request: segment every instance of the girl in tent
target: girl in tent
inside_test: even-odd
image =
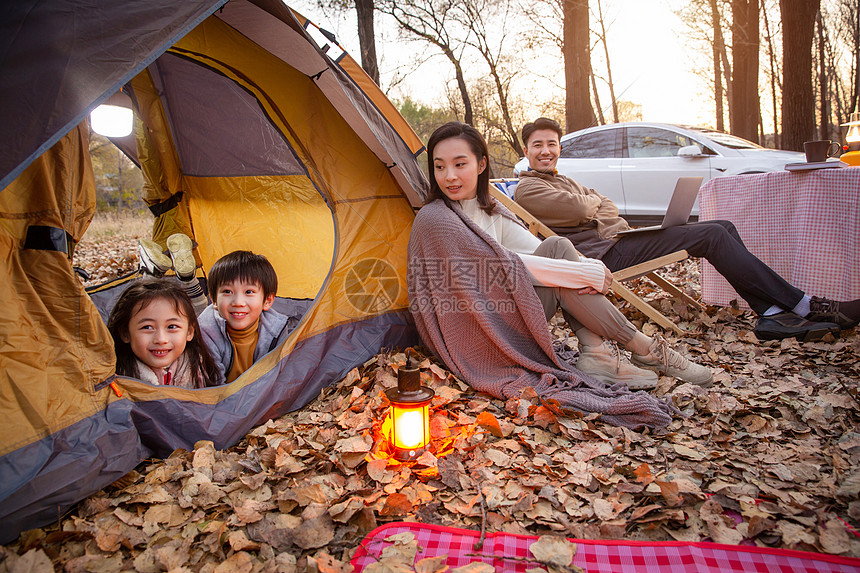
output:
[[[544,398],[555,399],[562,408],[601,413],[607,422],[628,426],[665,426],[671,421],[672,406],[643,392],[632,392],[626,383],[605,384],[560,361],[553,350],[547,322],[560,303],[567,319],[590,323],[598,319],[594,316],[582,316],[581,307],[565,304],[569,297],[600,299],[601,317],[609,315],[620,342],[647,355],[650,347],[658,347],[661,360],[691,363],[670,349],[639,332],[600,293],[607,291],[603,271],[579,273],[577,268],[597,266],[583,261],[550,260],[544,257],[565,258],[564,239],[553,238],[542,243],[519,224],[514,216],[490,197],[488,155],[485,140],[472,126],[453,121],[437,129],[427,143],[431,190],[428,202],[416,215],[409,241],[407,284],[411,310],[423,341],[456,373],[478,390],[503,398],[516,397],[524,387],[532,387]],[[710,371],[696,364],[691,365],[704,371],[699,377],[711,381]],[[650,384],[646,378],[638,388],[654,387],[656,379]],[[594,274],[594,280],[582,279]]]
[[[182,287],[175,281],[151,278],[145,278],[132,283],[120,296],[109,318],[108,327],[114,339],[117,357],[116,374],[138,378],[155,385],[168,385],[186,388],[200,388],[215,385],[214,381],[218,380],[218,371],[215,363],[198,335],[200,331],[192,302]]]

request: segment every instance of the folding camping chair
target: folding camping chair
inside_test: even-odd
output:
[[[673,297],[700,311],[704,310],[704,306],[689,296],[663,277],[657,274],[656,270],[670,264],[685,260],[689,257],[687,251],[681,250],[614,272],[611,288],[613,292],[636,308],[661,327],[682,335],[683,331],[674,323],[622,283],[639,277],[646,276]],[[533,234],[545,238],[556,234],[549,228],[511,198],[507,193],[512,191],[512,179],[492,179],[489,193],[522,220]]]

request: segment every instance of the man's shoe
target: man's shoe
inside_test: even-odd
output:
[[[838,336],[840,332],[840,325],[833,322],[820,322],[806,319],[788,311],[768,316],[760,316],[753,331],[758,340],[778,340],[788,338],[795,338],[804,342],[814,341],[823,338],[828,332]]]
[[[821,297],[812,296],[810,303],[810,311],[805,318],[810,321],[817,322],[835,323],[842,329],[850,329],[860,323],[860,300],[840,302]]]
[[[676,378],[680,380],[704,387],[710,386],[714,378],[711,369],[694,363],[685,357],[668,347],[667,343],[661,335],[654,336],[647,355],[632,354],[632,362],[637,365],[650,370]]]
[[[599,346],[579,346],[580,353],[575,368],[609,385],[619,382],[623,382],[632,390],[649,390],[656,387],[658,379],[654,372],[638,368],[630,364],[621,362],[621,356],[614,344],[603,343]]]
[[[195,277],[196,262],[192,252],[193,245],[192,240],[186,235],[181,233],[177,233],[169,236],[166,242],[172,263],[173,268],[177,277],[183,281],[188,281]]]
[[[158,243],[148,239],[139,239],[138,244],[138,250],[140,265],[140,272],[151,275],[155,277],[162,277],[172,266],[171,259],[163,253],[162,248]]]

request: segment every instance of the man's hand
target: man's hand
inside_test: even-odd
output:
[[[582,295],[595,294],[607,294],[609,290],[613,280],[613,276],[611,271],[604,265],[603,266],[605,277],[604,282],[602,290],[599,291],[592,287],[591,286],[583,288],[578,291],[578,294]]]

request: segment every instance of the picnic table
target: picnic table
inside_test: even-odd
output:
[[[798,171],[785,171],[713,178],[702,187],[699,194],[700,220],[726,219],[734,223],[747,248],[789,282],[809,294],[840,300],[860,299],[860,184],[860,167],[845,167]],[[749,308],[720,274],[707,261],[701,260],[702,299],[705,303],[725,306],[737,298],[742,308]]]

